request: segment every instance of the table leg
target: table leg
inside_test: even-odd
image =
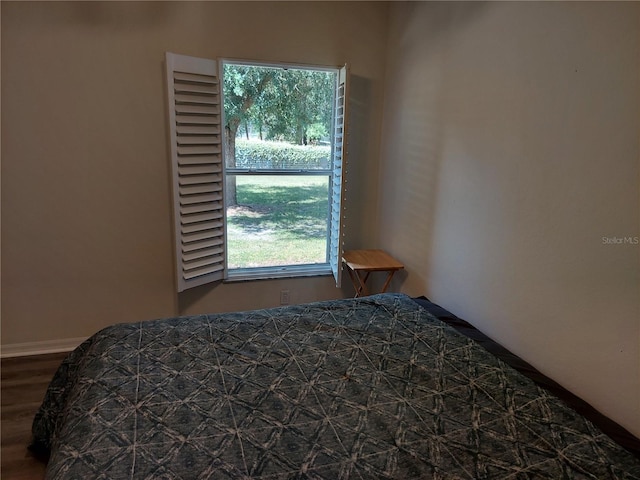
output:
[[[355,271],[350,268],[346,268],[348,272],[356,293],[354,298],[362,296],[368,296],[368,291],[366,287],[366,281],[368,277],[369,273],[368,271],[364,279],[360,275],[358,271]]]
[[[393,271],[389,271],[385,282],[382,288],[381,293],[384,293],[388,287],[393,276],[395,272],[395,270],[391,270]]]

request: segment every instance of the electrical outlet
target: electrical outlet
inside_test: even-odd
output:
[[[281,290],[280,295],[280,305],[289,305],[290,301],[290,291],[288,290]]]

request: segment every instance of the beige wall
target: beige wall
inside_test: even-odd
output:
[[[389,227],[380,230],[379,242],[409,266],[402,290],[411,294],[427,293],[431,298],[471,322],[633,432],[640,436],[640,245],[604,245],[603,237],[640,237],[639,161],[640,105],[640,5],[636,3],[518,2],[474,3],[393,3],[390,22],[381,172],[380,223]]]
[[[352,213],[347,241],[358,245],[374,228],[363,209],[375,202],[376,169],[362,167],[378,158],[378,142],[365,142],[366,138],[379,138],[384,72],[382,57],[386,42],[387,4],[375,2],[176,2],[1,2],[2,91],[2,345],[8,345],[84,337],[111,323],[199,312],[247,309],[277,305],[281,288],[290,290],[293,303],[343,296],[330,277],[239,283],[200,287],[177,297],[175,290],[172,258],[171,209],[163,59],[166,51],[196,56],[333,65],[348,63],[359,88],[354,91],[361,101],[356,110],[359,122],[351,154],[353,165],[362,173],[350,179],[354,194],[348,199]]]

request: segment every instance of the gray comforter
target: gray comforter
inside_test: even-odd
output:
[[[111,326],[97,333],[70,355],[57,372],[33,425],[34,447],[51,451],[46,477],[72,479],[242,479],[388,479],[527,479],[531,478],[578,479],[640,478],[640,461],[554,397],[462,335],[440,322],[404,295],[388,294],[358,298],[247,312],[186,317]]]

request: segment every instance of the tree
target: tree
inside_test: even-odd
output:
[[[225,148],[227,167],[235,168],[235,139],[239,128],[242,122],[249,123],[251,116],[249,112],[258,98],[260,98],[266,87],[272,81],[274,74],[273,69],[259,67],[236,65],[226,65],[224,75]],[[237,204],[235,177],[231,176],[227,180],[226,189],[227,206]]]
[[[299,144],[307,144],[309,137],[309,129],[312,125],[316,125],[315,132],[318,133],[317,125],[323,125],[326,132],[330,131],[332,109],[333,91],[335,78],[330,72],[296,69],[281,70],[276,71],[273,80],[264,93],[262,101],[268,107],[259,109],[256,113],[263,115],[261,121],[269,127],[267,139],[280,139]]]

